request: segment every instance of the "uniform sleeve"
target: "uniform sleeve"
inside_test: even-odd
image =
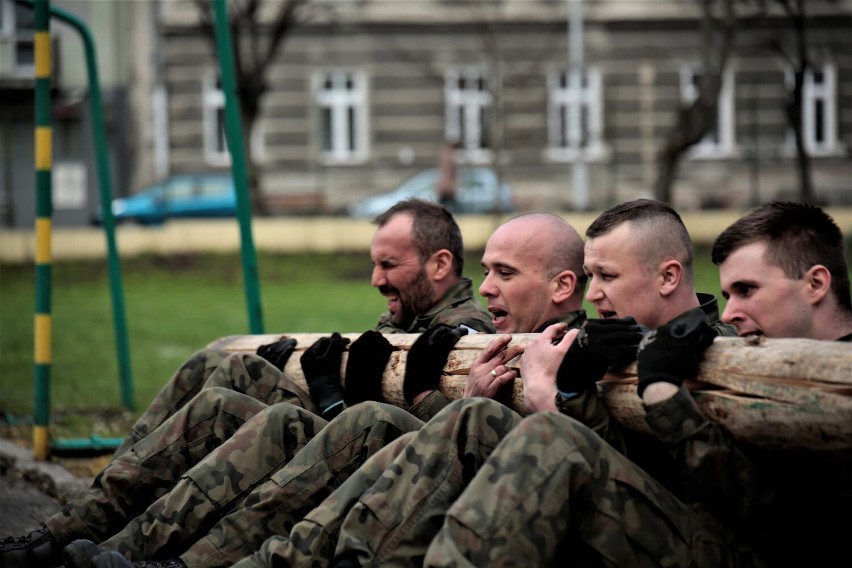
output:
[[[614,419],[600,397],[594,389],[590,389],[569,398],[561,398],[556,405],[561,413],[577,420],[592,430],[617,450],[624,454],[626,449],[620,425]]]
[[[440,390],[435,390],[409,409],[410,413],[424,422],[428,422],[433,417],[442,409],[451,402]]]
[[[646,421],[654,432],[670,450],[684,475],[687,488],[693,498],[704,503],[716,514],[734,523],[748,523],[748,519],[759,515],[778,498],[777,477],[770,475],[722,429],[703,415],[693,396],[682,386],[673,397],[659,403],[646,406]]]

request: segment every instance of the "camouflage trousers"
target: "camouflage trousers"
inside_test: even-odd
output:
[[[452,402],[417,431],[401,437],[372,456],[324,501],[287,532],[266,541],[257,553],[240,561],[236,566],[243,568],[255,566],[327,566],[335,555],[365,551],[360,559],[364,564],[420,565],[427,546],[440,527],[446,510],[473,476],[504,435],[520,422],[520,416],[501,404],[487,399],[464,399]]]
[[[87,538],[98,542],[112,535],[159,497],[171,490],[182,474],[230,437],[251,418],[271,404],[288,403],[290,420],[303,424],[305,442],[327,423],[307,409],[315,408],[306,392],[264,359],[248,354],[227,354],[216,351],[203,351],[190,358],[177,372],[134,426],[133,430],[110,462],[96,478],[91,488],[70,500],[61,511],[47,520],[46,525],[59,542],[65,544],[77,538]]]
[[[279,402],[290,402],[311,410],[315,409],[308,393],[302,387],[291,382],[273,365],[253,354],[237,354],[219,350],[205,349],[197,352],[185,361],[160,391],[146,410],[135,423],[115,454],[120,455],[146,436],[182,407],[205,387],[217,386],[241,392],[268,404]]]
[[[403,434],[418,429],[423,423],[402,409],[381,403],[365,402],[344,411],[307,442],[304,434],[299,437],[303,444],[294,444],[287,430],[295,425],[290,419],[289,405],[273,405],[260,412],[228,440],[185,474],[172,489],[110,539],[100,544],[104,548],[118,551],[133,560],[180,557],[187,566],[228,566],[259,548],[266,539],[275,534],[288,534],[291,528],[341,484],[373,454]]]
[[[349,558],[353,565],[433,566],[570,565],[589,566],[752,566],[751,554],[732,545],[731,539],[674,496],[642,470],[577,421],[558,413],[539,413],[523,419],[494,401],[474,399],[454,402],[416,433],[380,451],[287,535],[267,540],[258,552],[235,565],[241,568],[256,566],[327,566],[332,558]]]

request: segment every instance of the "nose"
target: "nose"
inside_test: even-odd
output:
[[[603,299],[604,295],[601,289],[597,284],[598,279],[591,277],[593,278],[589,278],[588,289],[585,297],[588,302],[593,303],[602,299]]]
[[[727,300],[725,308],[721,316],[722,321],[725,323],[732,324],[735,322],[739,322],[743,321],[743,317],[741,313],[736,300],[732,297]]]
[[[478,290],[480,295],[483,297],[495,296],[496,294],[495,288],[492,283],[492,279],[490,278],[490,274],[486,274]]]
[[[377,288],[386,284],[387,280],[385,273],[381,266],[374,265],[371,277],[371,285]]]

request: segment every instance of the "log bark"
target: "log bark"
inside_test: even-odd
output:
[[[852,346],[848,343],[796,339],[720,338],[707,350],[696,379],[686,383],[704,413],[742,443],[768,448],[813,451],[852,450]],[[636,373],[634,364],[617,373],[609,373],[598,384],[600,394],[615,418],[626,427],[645,432],[649,431],[644,419],[644,410],[635,389]],[[441,390],[450,399],[462,398],[466,378],[475,359],[481,351],[497,335],[478,334],[462,337],[449,356],[441,382]],[[208,347],[234,352],[255,352],[258,346],[287,337],[297,339],[296,352],[291,356],[284,372],[306,388],[299,361],[302,352],[325,334],[306,333],[227,336],[212,342]],[[408,406],[402,395],[402,385],[408,350],[420,334],[389,334],[385,336],[398,350],[392,353],[383,377],[383,394],[385,401],[403,408]],[[521,414],[529,412],[524,404],[522,382],[518,379],[503,401]],[[513,343],[527,344],[538,334],[513,334]],[[519,357],[507,363],[511,367],[518,367]],[[353,341],[361,334],[343,334]],[[345,384],[345,354],[341,374]]]

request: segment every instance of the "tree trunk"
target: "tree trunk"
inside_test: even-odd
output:
[[[852,360],[848,344],[804,339],[768,339],[718,338],[707,351],[696,380],[686,383],[705,414],[743,443],[777,449],[833,451],[852,449]],[[642,404],[636,393],[635,364],[618,373],[609,373],[598,385],[599,391],[614,417],[626,427],[647,432]],[[488,333],[462,337],[449,356],[441,383],[441,390],[450,400],[462,397],[466,378],[477,355],[495,336]],[[299,361],[302,352],[324,334],[286,334],[282,335],[251,335],[223,337],[208,346],[234,352],[255,352],[258,346],[286,337],[298,339],[297,351],[288,359],[284,372],[307,389]],[[385,370],[383,381],[383,396],[387,402],[403,408],[407,407],[401,392],[408,350],[420,334],[387,334],[386,338],[398,349],[392,355]],[[504,402],[522,414],[528,413],[523,401],[522,381],[518,378]],[[514,334],[514,341],[525,345],[538,334]],[[343,334],[354,341],[361,334]],[[517,357],[507,365],[518,367]]]

